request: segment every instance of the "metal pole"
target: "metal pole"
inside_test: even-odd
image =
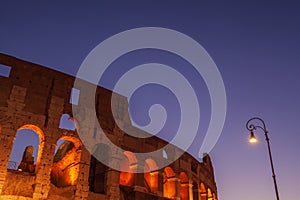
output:
[[[279,196],[277,184],[276,179],[274,168],[273,163],[271,151],[269,139],[267,130],[266,132],[265,130],[266,142],[267,142],[268,150],[270,161],[272,171],[272,175],[274,183],[275,191],[277,200],[279,200]]]
[[[266,126],[264,122],[261,118],[257,117],[252,117],[254,118],[249,119],[247,123],[246,124],[246,128],[251,132],[257,129],[262,129],[265,134],[267,144],[268,148],[268,150],[270,161],[271,166],[272,174],[274,185],[276,195],[276,199],[279,200],[279,194],[276,179],[273,163],[271,151],[269,139],[268,134],[268,130],[267,132]],[[252,122],[253,120],[257,120],[261,122],[263,126],[255,125],[254,124],[250,124],[251,120]]]

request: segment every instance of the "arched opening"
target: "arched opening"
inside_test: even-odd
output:
[[[157,193],[158,189],[158,174],[159,172],[157,171],[158,169],[157,165],[153,159],[148,158],[147,160],[146,158],[144,169],[144,183],[145,187],[148,191],[153,193]]]
[[[68,114],[64,114],[61,116],[59,128],[68,130],[72,130],[74,131],[77,127],[74,119]]]
[[[163,158],[168,159],[168,155],[166,151],[164,150],[162,150],[162,154]]]
[[[173,146],[167,146],[163,149],[162,150],[162,157],[165,159],[172,160],[176,160],[175,158],[177,154],[176,152],[177,152],[176,148]]]
[[[37,170],[40,164],[41,156],[43,149],[44,135],[41,129],[38,127],[34,125],[24,125],[18,129],[16,136],[16,138],[13,145],[8,166],[8,169],[21,171],[26,172],[35,173]]]
[[[189,180],[185,172],[181,172],[180,175],[180,198],[183,200],[189,200]]]
[[[199,187],[197,183],[195,182],[193,182],[193,200],[199,200]]]
[[[174,172],[172,168],[171,167],[167,167],[164,169],[163,182],[163,196],[169,198],[175,198],[176,196],[176,177]]]
[[[201,200],[207,200],[207,195],[205,186],[202,182],[200,185],[200,192]]]
[[[69,186],[76,185],[78,177],[79,172],[79,168],[81,153],[81,147],[82,145],[80,141],[76,138],[72,136],[63,136],[57,143],[58,148],[56,152],[54,157],[53,164],[51,172],[51,183],[55,185],[57,187],[64,187]]]
[[[213,196],[211,192],[211,190],[209,187],[207,190],[207,200],[213,200]]]
[[[136,157],[132,152],[126,151],[125,150],[123,158],[121,162],[120,171],[120,185],[127,186],[133,186],[134,182],[134,178],[137,167],[137,161]]]
[[[107,160],[109,156],[109,147],[105,144],[97,144],[94,149],[93,151],[93,155],[91,155],[90,165],[89,176],[89,187],[90,191],[95,193],[102,194],[106,194],[106,176],[107,166],[98,160],[96,157],[100,156],[104,156],[103,160]]]

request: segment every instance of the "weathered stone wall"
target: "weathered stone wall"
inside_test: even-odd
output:
[[[76,186],[71,186],[60,188],[58,188],[52,184],[51,183],[49,193],[47,199],[50,200],[74,200],[75,198],[75,194]]]
[[[69,100],[74,81],[74,77],[28,62],[0,53],[0,64],[12,67],[8,78],[0,76],[0,163],[0,199],[62,199],[109,199],[113,200],[120,199],[164,199],[163,182],[165,180],[174,182],[176,195],[175,199],[184,199],[186,195],[193,199],[213,198],[209,197],[207,191],[208,187],[217,197],[217,190],[214,178],[212,165],[208,156],[202,164],[186,153],[168,167],[174,171],[174,176],[166,178],[166,172],[162,169],[154,172],[156,183],[155,190],[151,192],[145,182],[144,174],[135,174],[132,186],[126,189],[119,184],[120,172],[112,169],[107,169],[105,173],[105,194],[96,194],[90,191],[89,181],[90,177],[90,167],[91,155],[82,145],[77,131],[59,129],[60,119],[63,114],[68,114],[72,117],[72,105]],[[111,100],[112,92],[98,86],[95,96],[96,102],[95,107],[98,119],[107,137],[116,145],[130,152],[149,152],[165,146],[166,142],[155,137],[143,139],[135,138],[124,133],[116,124],[111,111]],[[11,172],[7,170],[8,163],[17,131],[26,128],[34,130],[40,138],[39,153],[37,160],[35,173],[28,177],[23,172]],[[51,184],[51,171],[56,168],[53,161],[56,144],[59,139],[71,141],[75,145],[80,158],[76,166],[78,177],[73,186],[57,187]],[[117,94],[117,100],[113,105],[118,109],[116,118],[121,121],[122,125],[128,127],[130,131],[141,134],[147,134],[132,126],[129,117],[127,99]],[[23,189],[17,187],[13,190],[10,186],[14,183],[16,175],[20,177],[16,183],[29,179]],[[136,167],[144,168],[146,163],[137,163]],[[87,131],[90,127],[81,127],[80,131]],[[112,162],[120,162],[120,158],[112,158]],[[183,183],[182,172],[187,178]],[[128,197],[127,192],[133,194]],[[182,195],[183,191],[187,191]]]
[[[3,185],[3,189],[2,194],[5,195],[23,196],[26,197],[32,197],[33,193],[34,184],[34,180],[35,176],[29,173],[27,173],[16,171],[8,171],[7,174],[5,184]]]

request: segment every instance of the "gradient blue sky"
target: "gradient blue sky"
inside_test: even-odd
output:
[[[46,1],[29,1],[23,2],[1,1],[0,12],[0,52],[12,55],[22,59],[41,64],[68,74],[75,75],[82,61],[95,46],[108,37],[125,30],[133,28],[150,26],[170,28],[185,33],[200,43],[209,53],[217,65],[222,75],[227,92],[228,110],[225,125],[221,136],[211,155],[213,161],[220,200],[251,200],[255,199],[274,200],[275,196],[266,146],[263,135],[258,132],[259,144],[251,145],[247,143],[248,133],[245,128],[245,123],[251,116],[259,116],[264,119],[270,134],[272,151],[278,182],[279,192],[282,200],[299,198],[300,180],[299,166],[300,138],[299,130],[300,114],[300,96],[299,92],[300,80],[300,56],[299,27],[300,21],[299,4],[295,1],[200,1],[188,2],[174,1],[90,1],[78,3],[71,1],[46,3]],[[190,152],[196,156],[199,148],[196,141],[192,146]],[[210,107],[209,103],[201,107]]]

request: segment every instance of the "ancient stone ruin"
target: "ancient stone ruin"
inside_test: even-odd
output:
[[[77,103],[72,101],[72,91],[76,90],[80,96],[80,88],[73,88],[74,77],[47,68],[39,65],[24,61],[8,55],[0,54],[0,138],[1,142],[0,151],[0,199],[7,200],[51,199],[56,200],[88,199],[127,200],[139,199],[160,200],[174,199],[191,200],[217,200],[217,191],[212,164],[209,156],[204,157],[202,164],[185,152],[179,159],[162,169],[157,169],[157,158],[151,157],[142,160],[137,157],[136,152],[151,151],[162,147],[168,143],[156,137],[136,138],[124,133],[117,125],[111,112],[111,100],[112,92],[98,86],[95,96],[96,100],[96,111],[98,120],[109,139],[115,144],[125,150],[121,158],[108,158],[120,163],[120,168],[131,169],[125,172],[109,168],[100,162],[86,149],[78,135],[80,131],[88,130],[89,126],[77,128],[76,119],[72,114],[72,104]],[[127,100],[122,95],[117,95],[118,120],[137,133],[144,132],[132,126],[129,118]],[[19,161],[13,160],[14,151],[19,148],[13,145],[18,142],[19,136],[27,139],[30,131],[36,136],[38,143],[35,145],[28,141],[19,156]],[[95,150],[103,154],[112,151],[107,145],[99,143],[95,146]],[[73,128],[67,128],[60,126],[63,119],[75,124]],[[161,156],[166,160],[171,159],[173,152],[163,151]],[[135,173],[137,169],[144,169],[146,173]]]

